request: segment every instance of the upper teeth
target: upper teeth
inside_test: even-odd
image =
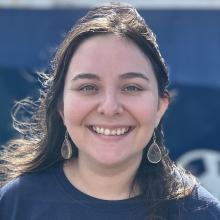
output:
[[[124,128],[126,127],[114,129],[105,128],[96,126],[92,126],[92,129],[96,132],[100,134],[107,135],[107,136],[112,135],[122,135],[128,131],[129,129],[128,127]]]

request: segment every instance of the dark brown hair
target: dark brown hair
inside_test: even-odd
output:
[[[89,11],[87,15],[77,22],[69,32],[59,47],[51,63],[50,70],[46,73],[41,73],[42,83],[42,88],[39,100],[35,103],[32,99],[27,99],[19,102],[15,105],[13,114],[14,126],[22,135],[22,138],[10,141],[4,148],[1,153],[1,166],[2,184],[22,175],[32,172],[37,172],[46,169],[62,159],[60,149],[64,139],[65,127],[58,111],[59,105],[62,101],[62,96],[64,85],[65,76],[71,59],[78,46],[86,39],[98,35],[113,34],[130,40],[136,44],[150,60],[154,70],[158,85],[159,97],[170,97],[167,89],[169,80],[168,73],[164,60],[160,53],[156,38],[154,34],[133,6],[118,4],[111,4],[95,8]],[[151,219],[156,219],[156,215],[167,219],[169,215],[164,208],[169,200],[182,198],[189,194],[194,185],[194,178],[182,169],[178,168],[170,158],[164,145],[162,127],[161,122],[156,130],[157,142],[161,149],[162,155],[162,160],[157,164],[150,164],[146,159],[147,147],[152,143],[152,139],[144,149],[142,161],[135,177],[134,183],[138,184],[141,190],[147,206],[152,208],[151,215]],[[17,119],[21,110],[26,113],[32,113],[28,121],[22,121]],[[75,153],[73,156],[77,157],[77,147],[72,143]]]

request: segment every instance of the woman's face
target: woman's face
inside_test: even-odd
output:
[[[152,135],[168,105],[168,99],[162,99],[158,97],[158,91],[157,82],[150,61],[134,43],[126,39],[109,34],[92,37],[84,41],[79,47],[72,58],[68,70],[65,82],[63,99],[62,116],[66,127],[72,140],[78,148],[78,158],[81,162],[92,163],[104,166],[116,166],[139,162],[141,160],[143,148],[147,145]]]

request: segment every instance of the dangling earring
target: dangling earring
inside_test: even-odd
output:
[[[154,163],[155,164],[160,162],[162,158],[161,150],[160,149],[157,143],[156,142],[156,135],[154,130],[153,138],[153,142],[148,149],[147,156],[147,158],[150,163]]]
[[[62,145],[61,150],[61,154],[64,159],[66,159],[66,160],[71,158],[72,156],[72,147],[70,142],[69,139],[67,129],[65,133],[65,138]]]

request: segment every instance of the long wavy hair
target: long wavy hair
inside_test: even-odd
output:
[[[14,126],[20,133],[21,137],[10,141],[5,145],[1,151],[0,174],[2,185],[13,179],[28,173],[41,171],[48,168],[58,162],[63,160],[61,153],[61,147],[64,140],[65,132],[65,127],[58,110],[62,99],[65,78],[71,58],[79,45],[86,39],[98,35],[113,34],[130,40],[136,44],[151,61],[158,84],[158,90],[160,98],[169,97],[168,86],[169,81],[167,68],[159,50],[155,35],[145,22],[136,9],[129,5],[119,4],[110,4],[92,9],[81,19],[77,22],[69,32],[59,47],[52,61],[49,70],[45,73],[39,73],[42,84],[39,100],[35,101],[29,98],[16,103],[13,109],[12,115]],[[137,171],[134,181],[140,188],[147,208],[151,210],[151,214],[150,219],[169,219],[169,211],[165,208],[169,201],[185,197],[190,193],[195,184],[194,178],[184,170],[178,167],[170,158],[167,150],[163,142],[163,133],[161,122],[156,129],[157,142],[162,152],[162,160],[156,164],[149,163],[146,159],[147,150],[152,142],[152,138],[144,149],[141,163]],[[73,157],[77,157],[77,147],[71,142],[74,152]]]

